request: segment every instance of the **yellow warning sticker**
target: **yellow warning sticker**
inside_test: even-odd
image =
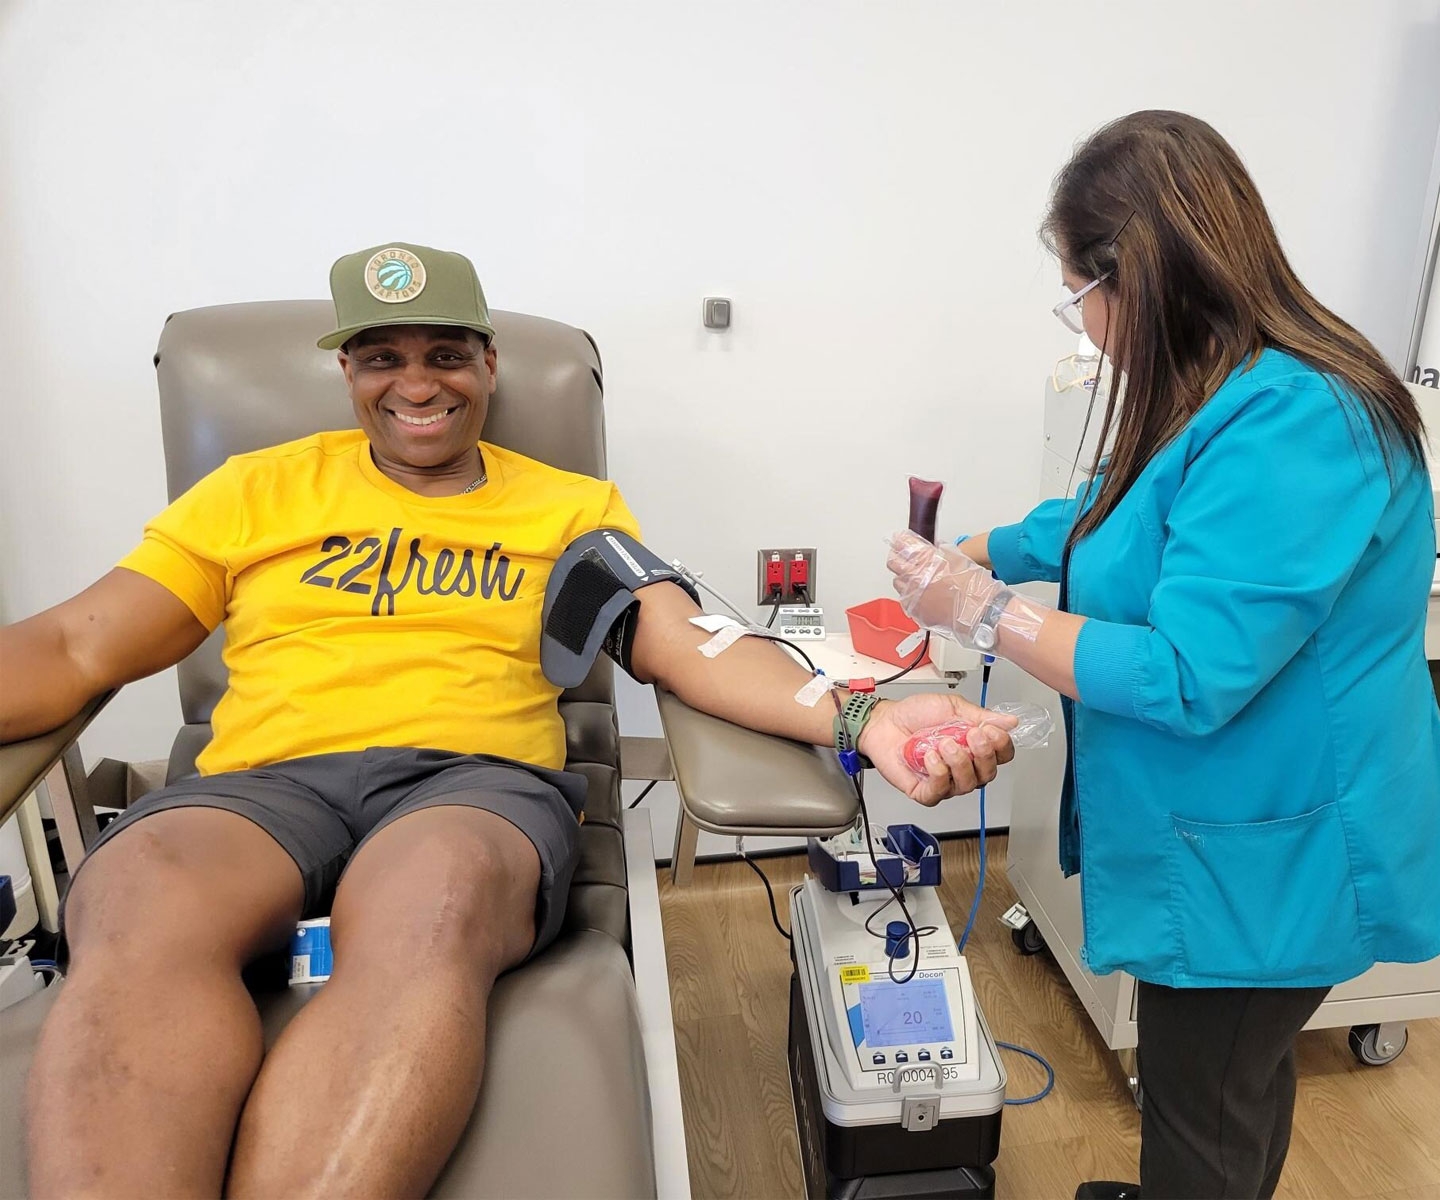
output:
[[[867,965],[853,965],[840,968],[840,977],[842,984],[866,983],[870,981],[870,973]]]

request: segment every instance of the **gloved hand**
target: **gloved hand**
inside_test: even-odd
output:
[[[887,565],[895,577],[892,583],[904,610],[922,628],[984,652],[999,653],[996,634],[1001,630],[1035,641],[1047,609],[1015,594],[986,570],[949,545],[936,546],[907,531],[891,535]]]

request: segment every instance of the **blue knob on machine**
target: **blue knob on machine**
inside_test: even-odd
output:
[[[903,921],[892,921],[887,923],[886,932],[886,953],[889,958],[903,958],[908,957],[910,928],[909,924]]]

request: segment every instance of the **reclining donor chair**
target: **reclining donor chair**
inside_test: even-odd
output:
[[[567,767],[588,779],[586,817],[563,935],[542,954],[499,980],[490,1003],[483,1094],[432,1195],[450,1197],[681,1197],[689,1195],[680,1095],[649,816],[643,810],[621,811],[619,747],[611,665],[602,656],[583,685],[564,694],[559,702],[567,734]],[[328,300],[225,305],[179,313],[167,321],[156,356],[169,495],[174,499],[228,457],[329,429],[352,428],[355,421],[334,354],[314,348],[334,321]],[[593,342],[580,330],[534,317],[496,312],[499,377],[485,432],[486,439],[566,470],[604,477],[605,457],[601,362]],[[854,819],[854,801],[832,755],[739,728],[660,696],[670,753],[688,803],[716,813],[753,812],[767,795],[776,800],[775,826],[823,834]],[[50,776],[58,823],[82,852],[94,842],[95,822],[75,741],[109,697],[99,697],[68,725],[47,735],[0,748],[0,820]],[[24,1197],[23,1095],[37,1032],[63,981],[30,996],[0,1014],[0,1197]],[[183,720],[167,767],[170,781],[185,776],[210,736],[210,716],[226,685],[219,631],[178,667]],[[269,1045],[314,991],[313,984],[255,992]],[[825,819],[811,822],[817,802]]]

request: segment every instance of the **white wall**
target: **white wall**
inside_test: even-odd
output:
[[[1440,0],[1218,0],[1202,8],[1140,0],[975,5],[943,0],[525,3],[189,3],[16,0],[0,5],[0,404],[0,609],[12,619],[73,593],[126,551],[165,496],[150,353],[167,312],[208,303],[322,294],[333,257],[393,237],[465,250],[478,264],[492,304],[566,319],[593,331],[605,355],[612,466],[655,546],[703,566],[729,592],[746,594],[760,543],[819,545],[820,598],[834,611],[883,589],[880,537],[902,518],[907,472],[950,480],[942,520],[957,531],[1017,517],[1036,496],[1042,377],[1072,341],[1049,315],[1057,280],[1034,236],[1051,178],[1076,140],[1103,120],[1141,106],[1186,108],[1216,123],[1250,163],[1298,270],[1318,293],[1398,360],[1408,328],[1407,286],[1440,105]],[[163,755],[179,714],[169,679],[129,690],[88,740],[90,753]],[[704,294],[733,296],[736,323],[724,336],[699,327]],[[627,692],[624,723],[642,733],[653,719],[643,696]]]

